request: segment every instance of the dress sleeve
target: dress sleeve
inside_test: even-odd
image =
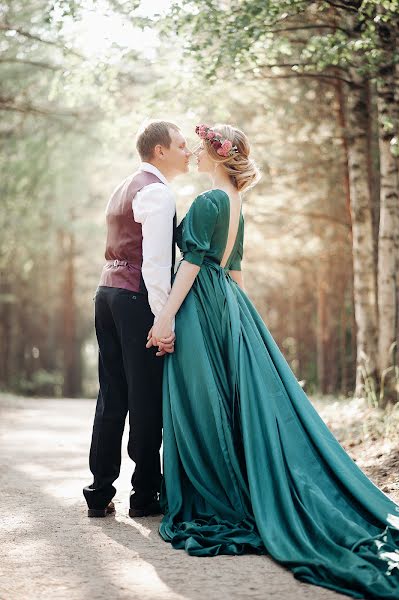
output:
[[[207,252],[209,250],[219,211],[217,206],[209,195],[202,194],[195,199],[184,220],[182,231],[182,244],[181,248],[184,260],[200,267]]]
[[[230,264],[229,270],[234,271],[241,271],[241,263],[243,256],[244,232],[244,223],[242,217],[242,221],[240,225],[239,239],[237,244],[237,248],[233,257]]]

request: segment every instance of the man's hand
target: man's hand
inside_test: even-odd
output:
[[[158,351],[155,356],[163,356],[168,353],[174,353],[174,345],[176,336],[173,331],[170,336],[164,338],[160,338],[157,343],[155,337],[153,337],[153,326],[149,332],[147,337],[147,341],[146,348],[149,348],[153,346],[158,346]]]

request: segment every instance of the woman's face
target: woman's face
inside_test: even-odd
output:
[[[215,166],[215,162],[210,157],[204,146],[204,142],[202,140],[198,146],[193,153],[197,160],[197,164],[198,172],[209,173],[213,173]]]

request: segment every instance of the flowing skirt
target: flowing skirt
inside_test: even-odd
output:
[[[164,447],[164,485],[161,499],[166,513],[159,527],[161,536],[175,547],[196,556],[209,556],[250,552],[267,554],[291,570],[298,579],[358,598],[399,599],[399,507],[374,485],[347,454],[314,409],[249,298],[219,265],[206,260],[176,318],[176,350],[165,361],[163,389]]]

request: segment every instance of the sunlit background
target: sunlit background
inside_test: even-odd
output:
[[[355,390],[357,357],[369,351],[357,339],[353,272],[353,202],[359,191],[350,172],[351,132],[351,81],[362,76],[368,105],[363,124],[367,130],[367,156],[357,153],[368,188],[375,278],[377,266],[381,182],[378,109],[378,69],[384,58],[376,27],[348,30],[347,15],[327,2],[271,2],[267,14],[264,3],[184,1],[78,0],[4,0],[0,2],[1,139],[0,348],[0,387],[22,394],[95,397],[97,388],[97,348],[94,334],[92,301],[103,262],[105,238],[104,211],[109,195],[122,178],[133,172],[139,164],[134,141],[136,130],[145,118],[165,118],[179,124],[191,145],[195,143],[194,126],[199,122],[229,122],[242,128],[249,136],[253,154],[263,173],[261,183],[244,198],[244,214],[246,222],[244,268],[248,292],[306,391],[349,395]],[[191,173],[173,182],[180,219],[196,195],[210,184],[191,167]],[[380,3],[369,1],[367,23],[379,24]],[[395,151],[395,127],[391,127],[389,144]],[[369,402],[378,403],[378,394],[372,393]]]
[[[194,132],[197,123],[229,122],[245,130],[263,177],[258,185],[244,197],[245,240],[243,268],[247,291],[319,414],[354,461],[382,491],[399,501],[399,373],[397,347],[399,316],[399,150],[399,0],[330,1],[317,0],[0,0],[0,470],[2,477],[1,547],[6,558],[2,563],[2,598],[16,599],[148,598],[265,597],[265,590],[278,597],[314,598],[308,587],[266,556],[202,558],[200,562],[183,552],[175,552],[159,538],[157,517],[138,522],[127,516],[133,462],[126,460],[128,430],[124,435],[122,470],[116,483],[116,517],[87,519],[81,488],[90,482],[88,454],[98,381],[93,299],[104,260],[106,203],[115,186],[139,166],[134,134],[146,118],[164,118],[178,123],[191,146],[198,141]],[[190,173],[173,181],[179,221],[197,194],[210,186],[192,163]],[[388,571],[398,567],[398,554],[379,549]],[[398,514],[389,514],[387,522],[396,527]],[[334,592],[319,589],[323,597]]]
[[[66,18],[63,9],[64,3],[54,2],[53,22],[59,24],[61,34],[83,53],[88,60],[96,62],[100,59],[109,60],[110,55],[115,54],[116,58],[121,58],[130,50],[134,50],[151,60],[155,60],[159,46],[159,36],[156,30],[150,26],[142,28],[137,27],[122,14],[112,10],[112,4],[106,0],[98,2],[94,0],[80,2],[79,17]],[[171,5],[171,1],[151,1],[140,3],[131,3],[133,7],[138,4],[133,11],[135,18],[151,19],[166,14]]]

